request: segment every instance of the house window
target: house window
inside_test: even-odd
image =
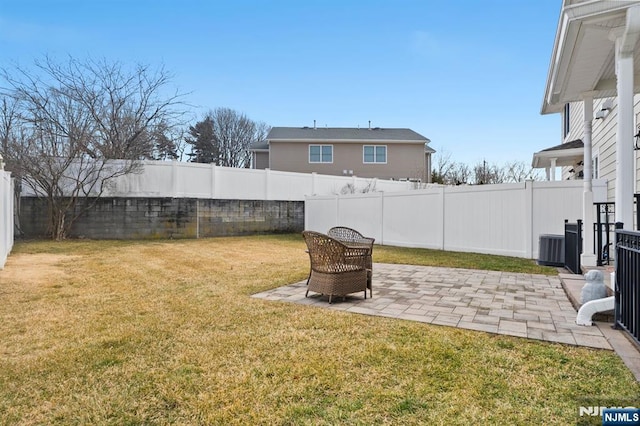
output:
[[[566,138],[570,131],[570,105],[571,104],[567,103],[564,108],[563,117],[563,138]]]
[[[363,148],[363,163],[387,163],[387,146],[366,146],[366,144]]]
[[[592,161],[592,178],[594,179],[598,179],[599,177],[599,155],[596,154],[593,158]]]
[[[309,145],[309,163],[333,163],[333,145]]]

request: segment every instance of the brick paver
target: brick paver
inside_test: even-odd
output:
[[[606,349],[613,349],[597,327],[587,327],[576,325],[575,320],[577,314],[562,288],[559,277],[538,275],[409,265],[374,264],[373,283],[373,298],[364,299],[362,292],[347,296],[345,301],[338,297],[332,305],[328,304],[328,297],[310,293],[309,297],[305,298],[307,280],[257,294],[252,297],[291,302],[368,315],[376,315],[433,324],[562,343]]]

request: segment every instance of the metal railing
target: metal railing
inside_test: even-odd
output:
[[[634,194],[635,203],[636,211],[636,230],[640,230],[640,193],[635,193],[637,194]]]
[[[570,223],[566,219],[564,232],[565,238],[565,268],[575,274],[581,274],[580,260],[580,256],[582,252],[582,220],[577,220],[577,223]]]
[[[615,225],[614,221],[615,203],[609,202],[604,203],[594,203],[596,210],[596,214],[593,232],[594,232],[594,252],[597,256],[597,266],[609,265],[614,256],[612,244],[615,239]]]
[[[640,232],[623,230],[621,223],[616,223],[616,263],[615,286],[614,292],[615,298],[615,324],[616,328],[621,328],[628,332],[636,343],[640,345]]]

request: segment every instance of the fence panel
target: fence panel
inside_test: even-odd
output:
[[[533,182],[532,189],[532,200],[531,204],[532,210],[532,234],[535,239],[532,254],[532,258],[537,259],[539,258],[537,243],[539,235],[547,234],[564,235],[564,223],[565,219],[576,219],[582,217],[583,193],[582,181],[554,181],[552,182]],[[594,181],[594,188],[596,185],[596,181]]]
[[[375,238],[378,241],[382,241],[383,237],[382,233],[382,201],[383,193],[379,192],[378,193],[356,194],[349,197],[337,197],[338,207],[337,212],[340,219],[339,225],[354,228],[358,230],[365,235]],[[366,216],[366,220],[363,220],[364,216]],[[326,232],[328,228],[323,231],[321,232]]]
[[[306,228],[323,232],[331,226],[340,225],[352,226],[375,237],[377,243],[403,246],[433,248],[457,251],[506,255],[533,259],[538,257],[539,236],[543,234],[562,234],[565,217],[581,217],[582,205],[583,181],[563,181],[457,187],[432,185],[426,188],[409,191],[385,192],[378,194],[381,212],[363,195],[336,195],[332,197],[307,197],[305,206]]]
[[[615,318],[616,326],[622,328],[629,333],[635,342],[640,344],[640,232],[626,231],[617,228],[616,233],[616,276],[615,287]]]
[[[444,250],[482,252],[493,254],[527,257],[527,252],[526,199],[525,184],[509,184],[507,185],[488,185],[473,187],[454,187],[448,190],[445,195],[445,245]]]
[[[142,161],[143,168],[141,173],[124,175],[113,180],[110,190],[103,195],[113,197],[170,197],[220,199],[245,199],[303,201],[305,196],[339,194],[343,192],[388,191],[405,191],[413,186],[408,182],[403,182],[342,176],[334,176],[302,173],[222,167],[209,164],[189,163],[173,161]],[[28,196],[33,194],[23,193]]]
[[[267,189],[268,191],[267,198],[273,200],[286,200],[290,201],[303,200],[305,196],[313,194],[313,175],[309,174],[286,172],[270,170],[265,172],[267,177]]]
[[[444,221],[444,210],[443,205],[444,187],[435,187],[429,189],[417,191],[385,194],[383,206],[384,228],[384,244],[403,246],[439,249],[443,248],[444,229],[442,225]]]
[[[308,198],[305,202],[305,229],[319,232],[326,233],[328,229],[339,224],[338,211],[338,196],[316,196],[318,197]],[[308,213],[312,211],[312,215]]]
[[[11,174],[0,169],[0,270],[4,267],[7,258],[13,247],[14,233],[14,188]]]

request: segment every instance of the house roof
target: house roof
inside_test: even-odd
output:
[[[249,149],[253,151],[259,151],[263,150],[268,151],[269,147],[268,142],[266,139],[261,141],[252,143]]]
[[[303,142],[314,141],[351,143],[366,142],[397,143],[418,143],[422,144],[429,143],[429,139],[410,129],[402,128],[359,128],[295,127],[272,127],[267,136],[267,141],[284,142]]]
[[[582,160],[584,156],[584,144],[582,140],[579,139],[572,141],[545,149],[535,153],[533,156],[532,165],[533,168],[543,168],[550,167],[553,159],[555,159],[557,167],[567,166],[572,165]]]
[[[635,70],[640,70],[640,55],[635,47],[638,37],[637,30],[628,24],[630,7],[640,5],[640,0],[586,0],[564,0],[562,6],[547,78],[545,93],[541,110],[542,114],[561,112],[565,103],[583,100],[586,93],[596,99],[616,96],[615,51],[615,35],[622,35],[621,49],[626,52],[633,52]],[[634,91],[638,92],[640,80],[636,74]]]

